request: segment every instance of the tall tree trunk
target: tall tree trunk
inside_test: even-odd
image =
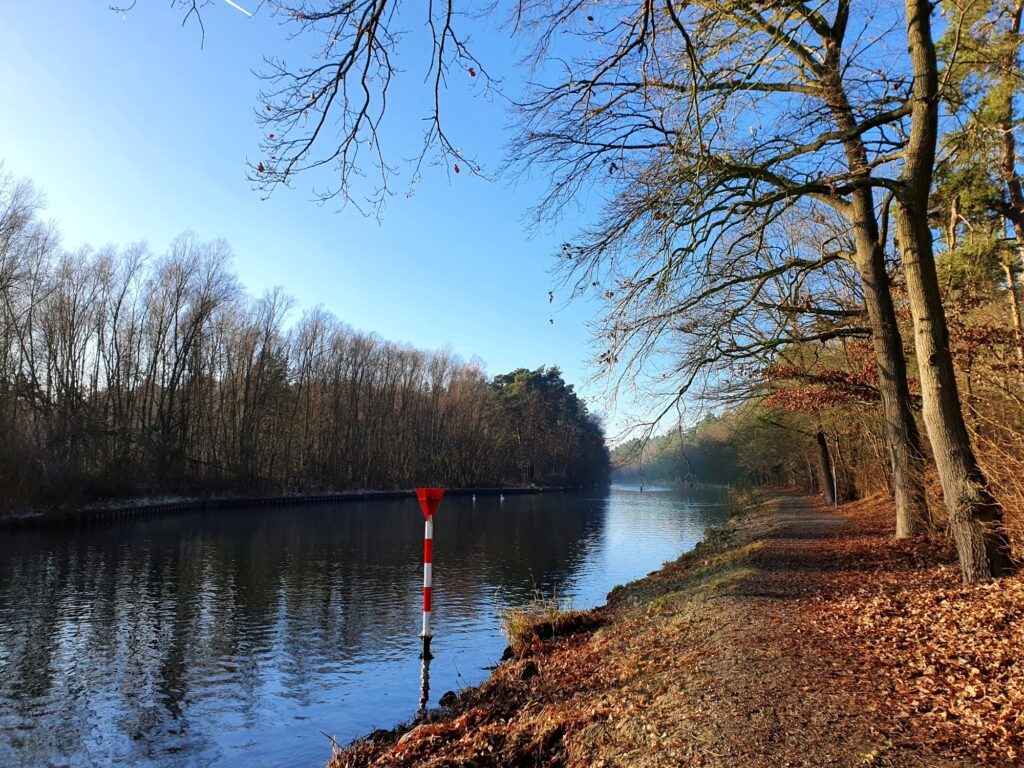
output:
[[[1014,97],[1017,93],[1016,82],[1006,82],[1017,75],[1021,22],[1024,12],[1024,3],[1019,0],[1011,9],[1010,26],[1007,32],[1006,51],[1003,68],[1005,74],[994,93],[1000,97],[999,110],[999,128],[1002,144],[1001,172],[1009,202],[1004,216],[1013,228],[1016,240],[1018,257],[1024,267],[1024,188],[1017,172],[1017,159],[1015,135]],[[1006,275],[1015,340],[1015,347],[1020,375],[1024,378],[1024,330],[1022,324],[1019,297],[1012,265],[1008,262],[1003,265]]]
[[[870,323],[886,437],[892,470],[893,491],[896,509],[896,538],[903,538],[921,533],[928,521],[924,481],[925,458],[921,445],[921,437],[912,411],[902,339],[898,326],[886,271],[883,251],[878,239],[878,230],[873,210],[855,202],[855,230],[864,230],[854,236],[865,241],[857,244],[857,266],[860,273]]]
[[[816,434],[820,467],[823,479],[823,489],[826,501],[829,505],[833,506],[837,504],[836,481],[832,462],[826,438],[824,433],[820,428]]]
[[[1020,375],[1024,379],[1024,327],[1022,327],[1022,320],[1020,300],[1016,278],[1011,263],[1007,261],[1003,265],[1006,277],[1010,304],[1011,321],[1014,329],[1015,349]],[[1018,239],[1019,247],[1024,251],[1024,240]]]
[[[1003,509],[991,492],[971,446],[963,416],[948,341],[948,334],[935,267],[927,211],[937,136],[938,110],[938,80],[935,50],[930,27],[931,4],[926,0],[906,0],[907,41],[914,72],[910,136],[898,195],[897,226],[914,328],[925,424],[932,446],[965,583],[973,583],[1007,573],[1013,569],[1008,538],[1003,523]]]
[[[902,339],[896,318],[885,261],[885,244],[882,240],[871,185],[864,184],[854,192],[846,212],[852,226],[855,248],[854,261],[860,276],[870,325],[891,468],[893,491],[896,509],[896,537],[903,538],[920,533],[927,524],[927,506],[924,488],[924,454],[919,431],[912,411]],[[838,37],[827,46],[826,76],[821,79],[829,108],[839,128],[848,137],[842,142],[846,161],[853,176],[867,178],[871,173],[866,150],[843,84],[840,55],[845,22],[838,21],[832,32]]]

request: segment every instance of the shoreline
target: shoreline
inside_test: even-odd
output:
[[[611,590],[607,605],[537,625],[481,685],[444,697],[446,703],[390,730],[377,730],[344,746],[336,744],[327,768],[439,768],[456,765],[597,768],[840,766],[877,765],[928,768],[1019,765],[1024,690],[1015,683],[1013,663],[1024,641],[1005,638],[1006,623],[1024,625],[1024,578],[1017,576],[993,584],[963,589],[949,541],[894,540],[891,530],[893,511],[888,499],[868,499],[834,509],[802,496],[758,491],[730,521],[706,532],[703,543],[647,576]],[[998,634],[1001,641],[1011,645],[999,665],[963,664],[963,649],[981,637]],[[910,610],[933,613],[948,635],[908,634],[902,623]],[[982,689],[998,708],[968,729],[957,727]],[[923,659],[946,674],[918,674],[911,663]],[[965,613],[973,617],[970,631],[960,629]],[[992,607],[993,588],[1004,597]]]
[[[0,530],[18,530],[60,526],[75,527],[83,525],[96,525],[152,517],[199,511],[203,512],[242,508],[343,503],[395,499],[415,498],[415,490],[358,490],[323,493],[252,497],[240,496],[209,497],[193,496],[169,496],[153,500],[135,499],[88,505],[71,509],[35,509],[22,514],[14,513],[0,514]],[[582,490],[589,486],[522,486],[515,487],[453,488],[445,490],[445,496],[467,496],[526,495],[570,492]]]
[[[392,727],[376,729],[343,745],[328,736],[335,752],[327,764],[327,768],[360,768],[372,766],[431,766],[435,764],[426,753],[410,762],[404,761],[405,747],[420,738],[433,741],[438,729],[453,724],[457,730],[471,730],[479,724],[478,719],[471,716],[471,709],[483,702],[504,697],[507,672],[511,670],[513,679],[529,680],[540,673],[532,658],[557,651],[578,641],[588,642],[596,632],[615,623],[618,611],[625,605],[636,602],[643,586],[672,567],[689,567],[692,562],[724,552],[746,521],[755,515],[760,504],[748,499],[742,510],[734,511],[725,523],[707,529],[702,540],[675,560],[639,579],[612,587],[604,604],[583,610],[570,610],[554,621],[545,621],[532,627],[532,638],[526,638],[517,653],[510,644],[483,683],[458,691],[447,691],[440,696],[438,705]],[[489,762],[485,760],[479,765],[505,766],[505,762]],[[539,758],[535,765],[549,765]],[[550,765],[562,765],[559,760]]]

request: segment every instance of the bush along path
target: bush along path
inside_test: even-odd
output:
[[[982,586],[962,588],[953,552],[946,542],[895,541],[886,527],[892,512],[882,501],[863,502],[832,512],[801,496],[761,496],[750,513],[710,533],[705,544],[645,578],[614,590],[606,607],[545,622],[544,631],[521,640],[514,655],[481,686],[464,692],[448,705],[409,725],[362,740],[334,753],[329,768],[365,766],[730,766],[1012,766],[1021,764],[1024,702],[1024,581],[1018,576]]]

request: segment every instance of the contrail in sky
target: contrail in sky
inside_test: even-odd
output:
[[[252,17],[253,14],[242,7],[232,0],[224,0],[228,5],[243,13],[248,17]]]

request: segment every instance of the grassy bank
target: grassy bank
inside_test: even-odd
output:
[[[329,768],[352,768],[356,766],[527,765],[599,765],[600,760],[585,735],[614,723],[618,729],[640,728],[635,736],[646,742],[646,725],[632,717],[651,697],[639,691],[656,685],[653,665],[659,663],[636,651],[650,643],[673,653],[654,655],[663,660],[683,651],[680,646],[694,617],[680,607],[683,602],[702,602],[746,572],[748,558],[771,522],[748,497],[744,509],[725,525],[708,531],[703,544],[643,579],[613,589],[606,607],[553,614],[551,606],[540,603],[517,616],[505,618],[514,657],[499,666],[484,685],[464,691],[450,705],[390,731],[379,731],[335,753]]]
[[[706,543],[645,578],[613,590],[607,606],[559,620],[545,615],[534,633],[520,627],[515,656],[497,668],[489,680],[418,721],[356,742],[332,756],[330,768],[476,766],[822,766],[841,765],[934,766],[1018,764],[1024,693],[1015,687],[1014,665],[1020,663],[1023,593],[1020,577],[984,588],[961,589],[952,554],[943,542],[894,542],[885,528],[890,517],[881,502],[849,506],[838,516],[800,497],[761,497],[742,500],[748,513],[709,533]],[[995,613],[973,612],[972,636],[955,627],[910,634],[900,623],[899,605],[934,604],[939,593],[950,605],[941,616],[979,601],[994,590],[1002,595]],[[998,635],[1003,643],[997,663],[985,665],[963,656],[973,636]],[[924,577],[901,578],[913,569]],[[908,659],[924,663],[923,674]]]

